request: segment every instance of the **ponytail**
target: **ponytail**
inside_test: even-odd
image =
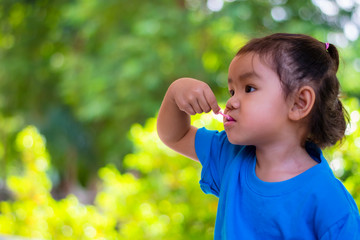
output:
[[[335,66],[335,72],[337,72],[339,65],[339,55],[337,49],[334,45],[330,43],[328,49],[327,47],[327,51],[334,62],[335,63],[334,68]]]

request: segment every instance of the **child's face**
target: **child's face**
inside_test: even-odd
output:
[[[288,120],[289,105],[285,99],[278,75],[268,66],[261,61],[258,55],[250,53],[244,55],[236,56],[232,61],[229,67],[229,78],[228,83],[229,91],[231,96],[226,105],[225,112],[235,120],[233,121],[224,120],[224,126],[230,142],[234,144],[243,145],[253,145],[258,146],[269,143],[273,143],[277,138],[281,138],[289,123]]]

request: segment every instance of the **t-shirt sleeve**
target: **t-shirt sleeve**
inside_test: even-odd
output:
[[[322,240],[340,240],[344,239],[349,240],[359,240],[360,238],[360,217],[358,213],[352,213],[345,216],[338,221],[330,227],[328,231],[319,239]]]
[[[195,141],[195,148],[197,156],[202,166],[200,186],[204,193],[208,194],[212,194],[218,197],[220,192],[221,186],[221,181],[224,171],[226,165],[226,161],[229,156],[225,156],[232,152],[226,148],[231,148],[231,144],[228,141],[225,131],[220,132],[216,131],[209,130],[202,128],[197,130]]]

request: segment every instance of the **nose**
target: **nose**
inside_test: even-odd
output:
[[[240,107],[240,103],[239,99],[234,96],[233,96],[230,98],[229,99],[226,104],[226,110],[232,110],[236,109]]]

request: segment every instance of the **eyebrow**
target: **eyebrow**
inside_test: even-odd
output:
[[[240,80],[245,80],[251,78],[255,78],[260,79],[259,75],[255,72],[253,71],[249,71],[251,72],[246,72],[242,74],[237,78]],[[228,80],[228,83],[232,83],[233,81],[230,77]]]

